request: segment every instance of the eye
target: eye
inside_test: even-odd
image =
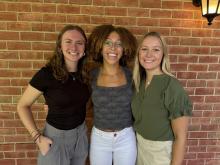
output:
[[[153,51],[157,52],[161,50],[159,48],[155,48],[154,47]]]
[[[119,48],[122,47],[122,43],[121,42],[117,42],[116,41],[115,46]]]
[[[84,45],[84,42],[82,41],[76,41],[76,44],[79,45]]]
[[[104,42],[104,45],[111,47],[113,44],[111,41],[107,40]]]

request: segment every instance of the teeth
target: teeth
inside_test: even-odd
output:
[[[115,54],[110,53],[109,56],[115,57],[117,55]]]

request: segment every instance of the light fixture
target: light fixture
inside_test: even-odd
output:
[[[220,15],[220,0],[193,0],[193,4],[198,7],[199,6],[201,6],[202,14],[202,16],[207,18],[208,22],[208,25],[211,25],[213,20],[216,16]]]

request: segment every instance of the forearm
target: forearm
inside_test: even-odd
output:
[[[181,165],[183,161],[185,152],[185,148],[186,140],[183,138],[178,138],[174,141],[172,149],[172,154],[171,165]]]
[[[27,129],[30,134],[32,134],[31,136],[33,137],[35,133],[32,131],[37,131],[37,127],[34,121],[34,120],[30,107],[20,106],[18,104],[17,111],[19,116],[26,129]]]

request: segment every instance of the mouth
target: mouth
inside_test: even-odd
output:
[[[118,55],[111,53],[107,54],[111,57],[116,57]]]
[[[77,52],[71,51],[67,51],[68,53],[69,54],[73,56],[76,56],[80,54]]]

